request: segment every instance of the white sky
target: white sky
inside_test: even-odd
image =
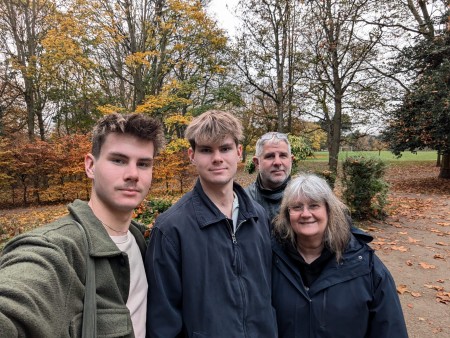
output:
[[[212,0],[209,6],[208,10],[217,21],[220,27],[227,31],[230,36],[234,35],[235,31],[235,27],[238,23],[238,19],[234,17],[234,10],[239,0]]]

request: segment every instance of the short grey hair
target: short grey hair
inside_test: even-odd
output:
[[[268,143],[272,143],[285,142],[288,146],[288,150],[289,156],[291,153],[291,146],[287,135],[283,133],[275,132],[268,132],[260,137],[256,143],[255,150],[255,156],[258,157],[262,155],[264,145]]]

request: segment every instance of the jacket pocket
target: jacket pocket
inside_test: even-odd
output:
[[[107,309],[97,310],[97,333],[96,337],[131,337],[133,331],[132,324],[128,309]],[[82,327],[82,312],[73,318],[70,324],[69,332],[71,337],[81,337]]]

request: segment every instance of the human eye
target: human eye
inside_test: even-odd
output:
[[[290,208],[290,209],[296,212],[299,212],[303,210],[303,206],[301,205],[296,205]]]
[[[221,147],[221,152],[226,153],[224,152],[228,152],[232,150],[232,147],[230,146],[223,146],[225,147]]]
[[[315,210],[319,209],[321,205],[318,203],[312,203],[309,207],[309,209],[314,210]]]
[[[207,154],[211,152],[211,149],[207,148],[203,148],[203,147],[199,149],[199,152],[202,153]]]
[[[117,157],[113,157],[109,159],[111,160],[110,161],[115,164],[120,165],[125,164],[125,160],[123,158]]]
[[[147,161],[142,161],[138,162],[138,166],[145,169],[148,168],[154,167],[153,166],[153,161],[151,160],[145,160]]]

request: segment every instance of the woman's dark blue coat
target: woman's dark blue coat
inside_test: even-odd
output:
[[[272,273],[273,303],[277,313],[279,338],[401,338],[408,337],[404,319],[394,280],[388,270],[367,244],[361,239],[365,236],[353,235],[341,262],[337,263],[334,258],[329,261],[316,281],[307,289],[303,284],[300,273],[293,260],[283,249],[279,242],[273,239],[273,269]]]

